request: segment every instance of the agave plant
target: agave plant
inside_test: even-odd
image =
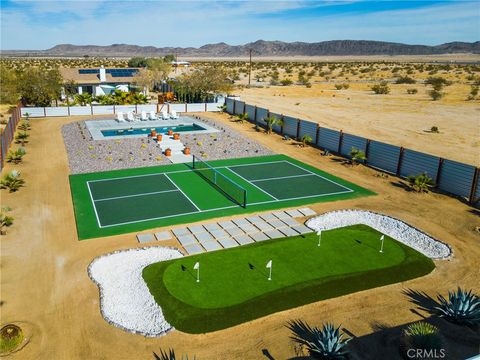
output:
[[[410,349],[417,349],[428,350],[441,349],[443,342],[438,328],[428,323],[424,322],[418,322],[410,325],[403,331],[405,342],[406,347]]]
[[[182,356],[183,357],[178,357],[175,355],[175,351],[173,349],[169,349],[169,351],[168,352],[161,349],[159,354],[158,356],[155,352],[153,353],[155,360],[188,360],[188,355]],[[195,360],[195,357],[192,359]]]
[[[449,292],[448,300],[441,295],[437,296],[440,304],[435,309],[440,317],[442,317],[451,322],[464,325],[474,326],[480,324],[480,297],[472,292],[472,290],[468,291],[464,290],[459,287],[456,292]]]
[[[29,141],[27,140],[30,135],[25,131],[23,132],[21,132],[16,135],[15,140],[16,143],[20,143],[22,147]]]
[[[11,208],[7,207],[2,207],[0,213],[0,235],[5,235],[7,231],[4,229],[13,225],[14,218],[6,214],[11,211]]]
[[[417,192],[428,192],[430,188],[431,187],[435,185],[432,179],[426,173],[422,173],[424,174],[407,176],[406,178],[408,182],[408,186],[413,190]]]
[[[334,324],[328,323],[323,325],[322,329],[315,327],[311,327],[306,323],[300,320],[296,320],[288,322],[287,326],[293,333],[292,340],[297,343],[306,347],[311,357],[315,359],[334,360],[346,359],[348,355],[348,351],[346,346],[350,339],[343,339],[343,334],[340,333],[340,327],[335,328]]]
[[[16,150],[10,150],[7,156],[7,162],[11,162],[15,164],[17,164],[21,162],[23,157],[26,153],[25,149],[22,147],[21,147]]]
[[[9,189],[10,192],[14,192],[24,185],[25,181],[20,177],[20,173],[16,170],[12,170],[11,172],[4,176],[4,177],[0,182],[0,189]]]
[[[353,146],[349,154],[351,159],[350,161],[352,165],[356,165],[360,162],[362,162],[366,160],[367,159],[364,151],[358,149],[354,147]]]

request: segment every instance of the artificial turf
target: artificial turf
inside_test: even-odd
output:
[[[193,170],[189,164],[180,164],[71,175],[70,184],[75,213],[78,236],[80,240],[107,236],[184,223],[190,223],[215,217],[262,211],[304,205],[311,203],[348,199],[375,194],[373,192],[284,155],[257,157],[212,161],[208,162],[229,178],[243,186],[247,191],[247,208],[242,207],[232,201]],[[316,174],[303,177],[294,177],[305,172]],[[267,178],[290,175],[283,179],[270,180]],[[176,189],[177,186],[182,192],[160,192],[162,191]],[[259,166],[241,167],[247,164],[258,164]],[[346,186],[351,192],[341,192]],[[96,211],[92,203],[92,197],[95,201]],[[190,200],[183,198],[185,194]],[[112,199],[119,196],[123,198]],[[287,166],[285,162],[292,164]]]
[[[411,248],[386,236],[383,253],[379,253],[381,233],[365,225],[357,225],[323,232],[320,247],[316,233],[269,241],[152,264],[144,269],[143,276],[151,293],[161,307],[167,321],[179,330],[190,333],[202,333],[222,329],[279,311],[321,300],[418,277],[430,273],[434,268],[433,261]],[[265,266],[269,260],[273,260],[272,281],[268,280],[268,270]],[[196,283],[196,272],[193,267],[197,260],[200,264],[200,282]]]

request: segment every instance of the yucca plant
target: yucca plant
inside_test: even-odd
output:
[[[435,307],[438,315],[453,323],[464,325],[474,326],[480,324],[480,297],[472,292],[472,290],[467,291],[462,289],[459,287],[456,292],[449,292],[448,300],[441,295],[437,296],[439,302],[439,306]]]
[[[367,159],[364,151],[358,149],[354,147],[353,146],[349,154],[351,159],[350,161],[352,165],[357,165],[359,162],[364,161]]]
[[[23,157],[26,153],[25,149],[22,147],[21,147],[16,150],[10,150],[8,154],[7,155],[7,162],[11,162],[15,164],[17,164],[21,162]]]
[[[25,181],[20,177],[21,173],[16,170],[12,170],[11,172],[4,176],[4,177],[0,182],[0,189],[9,189],[9,192],[14,192],[24,185]]]
[[[404,337],[405,345],[407,349],[415,349],[430,350],[441,349],[443,344],[442,338],[438,328],[428,323],[424,322],[418,322],[410,325],[405,329],[403,333]]]
[[[346,359],[348,355],[348,351],[346,346],[350,339],[343,339],[343,334],[340,333],[340,327],[335,328],[334,324],[328,323],[323,325],[322,329],[315,327],[311,327],[306,323],[300,320],[296,320],[288,322],[287,328],[292,331],[293,335],[291,338],[294,342],[306,347],[311,357],[315,359],[330,360],[337,360]]]
[[[428,192],[431,187],[435,185],[432,179],[425,173],[421,174],[408,176],[405,178],[407,179],[409,188],[414,191],[419,192]]]
[[[183,356],[181,357],[177,357],[174,350],[170,348],[168,352],[161,349],[160,348],[160,353],[158,356],[155,352],[153,353],[155,360],[189,360],[188,355]],[[195,360],[195,357],[193,357],[193,360]]]
[[[6,233],[6,228],[12,226],[13,224],[14,218],[6,214],[11,211],[11,208],[7,207],[2,207],[0,213],[0,235],[5,235]]]

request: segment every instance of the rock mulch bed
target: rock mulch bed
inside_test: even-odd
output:
[[[444,259],[450,257],[452,253],[451,248],[446,244],[434,238],[398,219],[368,211],[358,210],[340,210],[326,213],[311,219],[306,222],[307,226],[315,230],[327,230],[359,224],[363,224],[371,227],[389,236],[394,239],[407,245],[427,256],[433,259]]]
[[[120,169],[163,165],[170,164],[168,158],[163,155],[160,148],[155,141],[144,138],[101,140],[93,140],[83,121],[63,125],[62,131],[69,161],[70,170],[71,174],[106,171]],[[201,118],[201,121],[217,128],[222,132],[207,134],[181,134],[181,141],[191,149],[191,153],[200,156],[206,160],[213,160],[256,156],[271,155],[273,152],[256,142],[243,136],[231,129],[214,120]]]
[[[175,249],[164,247],[147,247],[115,252],[94,259],[88,268],[89,277],[98,285],[100,292],[100,306],[101,314],[107,322],[124,330],[133,333],[140,334],[147,337],[153,337],[165,334],[173,328],[164,318],[161,308],[155,301],[142,277],[142,270],[150,264],[182,257],[181,253]]]

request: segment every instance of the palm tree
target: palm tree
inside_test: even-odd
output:
[[[273,129],[273,126],[277,125],[282,126],[283,124],[283,120],[279,118],[274,115],[271,116],[264,119],[264,120],[267,124],[267,131],[266,129],[267,134],[271,134]]]
[[[23,157],[26,153],[25,149],[22,147],[21,147],[16,150],[10,150],[10,151],[7,156],[7,162],[12,162],[15,164],[17,164],[21,162]]]
[[[14,218],[6,214],[11,211],[11,208],[7,207],[2,207],[0,213],[0,235],[5,235],[7,231],[4,229],[13,225]]]
[[[24,185],[25,181],[20,177],[21,173],[16,170],[12,170],[11,172],[4,176],[4,177],[0,182],[0,189],[9,189],[9,192],[14,192]]]
[[[23,120],[21,124],[17,127],[19,130],[26,131],[31,129],[29,122],[27,120]]]
[[[335,328],[333,324],[327,323],[323,325],[322,329],[315,327],[311,327],[306,323],[300,320],[291,321],[287,324],[287,328],[292,331],[293,335],[291,339],[295,342],[305,347],[312,358],[326,360],[337,360],[346,359],[348,355],[348,351],[346,346],[350,339],[343,339],[343,334],[340,333],[340,327]]]
[[[75,102],[82,106],[85,106],[91,103],[93,99],[91,94],[87,93],[83,93],[81,94],[77,94],[74,96]]]
[[[249,120],[249,115],[246,113],[242,114],[239,114],[238,113],[236,122],[244,123],[242,122],[247,121]]]
[[[20,143],[22,147],[28,142],[28,140],[29,134],[24,131],[25,132],[21,132],[16,135],[15,140],[16,143]]]
[[[431,187],[435,185],[433,179],[429,177],[426,173],[423,173],[423,174],[407,176],[406,178],[408,182],[408,185],[410,189],[416,192],[428,192]]]
[[[148,103],[148,100],[146,96],[141,93],[129,93],[128,100],[129,103],[132,104],[144,104]]]
[[[311,136],[307,134],[306,135],[305,133],[301,139],[302,143],[302,147],[306,147],[307,145],[308,144],[312,142],[313,140]]]
[[[367,159],[365,154],[364,151],[358,149],[354,147],[352,147],[352,149],[350,153],[349,154],[351,158],[350,163],[353,165],[357,165],[361,160],[362,162],[365,161]]]

